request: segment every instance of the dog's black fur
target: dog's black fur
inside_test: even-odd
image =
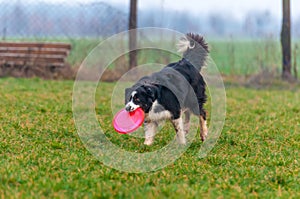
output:
[[[201,68],[205,65],[206,58],[209,52],[207,44],[201,36],[189,33],[184,37],[179,45],[183,54],[183,58],[178,62],[169,64],[160,71],[149,76],[144,77],[138,81],[135,85],[125,91],[125,102],[127,111],[132,111],[139,107],[141,107],[146,114],[145,122],[146,138],[145,144],[152,144],[156,128],[159,122],[166,119],[171,119],[178,135],[179,133],[179,142],[183,144],[185,143],[185,139],[182,134],[183,130],[186,134],[189,129],[189,113],[191,112],[200,117],[201,130],[206,132],[202,132],[201,137],[203,141],[207,134],[206,121],[206,112],[203,107],[207,97],[205,93],[205,82],[200,72]],[[183,112],[185,112],[185,125],[182,121]],[[196,101],[192,99],[192,96],[196,96]]]

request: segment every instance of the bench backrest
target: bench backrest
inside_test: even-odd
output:
[[[65,61],[71,49],[71,45],[66,43],[48,43],[26,42],[0,42],[0,64],[19,65],[25,65],[29,66],[33,65],[42,66],[65,66]]]

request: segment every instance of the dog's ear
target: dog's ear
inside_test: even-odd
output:
[[[133,90],[132,88],[126,88],[125,91],[125,103],[126,105],[129,101],[131,94]]]
[[[144,89],[145,87],[146,93],[149,97],[150,96],[153,101],[155,100],[156,96],[156,91],[155,87],[149,86],[145,86]]]

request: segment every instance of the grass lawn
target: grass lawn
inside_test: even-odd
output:
[[[281,71],[281,51],[280,40],[271,38],[269,39],[245,40],[207,40],[210,50],[210,55],[222,74],[231,75],[248,75],[260,72],[262,70],[277,70]],[[72,65],[80,65],[81,62],[88,54],[100,42],[96,40],[88,39],[71,40],[73,49],[68,59]],[[139,54],[138,64],[151,63],[158,63],[167,64],[171,61],[178,61],[178,56],[159,50],[147,50],[143,49]],[[300,44],[298,39],[292,42],[292,65],[294,66],[296,60],[297,71],[300,71],[300,52],[299,48]],[[122,64],[123,66],[128,62]]]
[[[85,198],[94,197],[109,198],[113,197],[120,198],[200,198],[204,197],[219,198],[243,198],[247,197],[282,198],[300,198],[300,177],[300,89],[282,89],[258,90],[236,86],[227,86],[227,116],[224,129],[216,145],[206,158],[198,159],[196,155],[201,145],[199,140],[193,143],[189,149],[174,163],[162,169],[155,172],[136,174],[121,172],[107,167],[93,157],[84,147],[76,131],[72,115],[72,81],[44,81],[37,79],[19,79],[5,78],[0,80],[1,101],[0,106],[0,198]],[[111,123],[110,102],[110,93],[115,85],[111,83],[106,83],[102,85],[105,92],[97,95],[96,113],[108,113],[102,117],[105,123]],[[106,135],[116,142],[131,142],[126,136],[120,136],[109,129]],[[128,144],[128,150],[140,150],[143,145],[141,140],[134,144]],[[155,147],[164,147],[163,136],[155,142]],[[152,150],[150,146],[144,150]]]

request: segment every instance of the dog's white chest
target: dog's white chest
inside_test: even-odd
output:
[[[172,115],[169,111],[165,110],[163,106],[158,103],[159,102],[155,101],[154,102],[147,116],[149,120],[154,121],[160,121],[168,119],[170,119]]]

